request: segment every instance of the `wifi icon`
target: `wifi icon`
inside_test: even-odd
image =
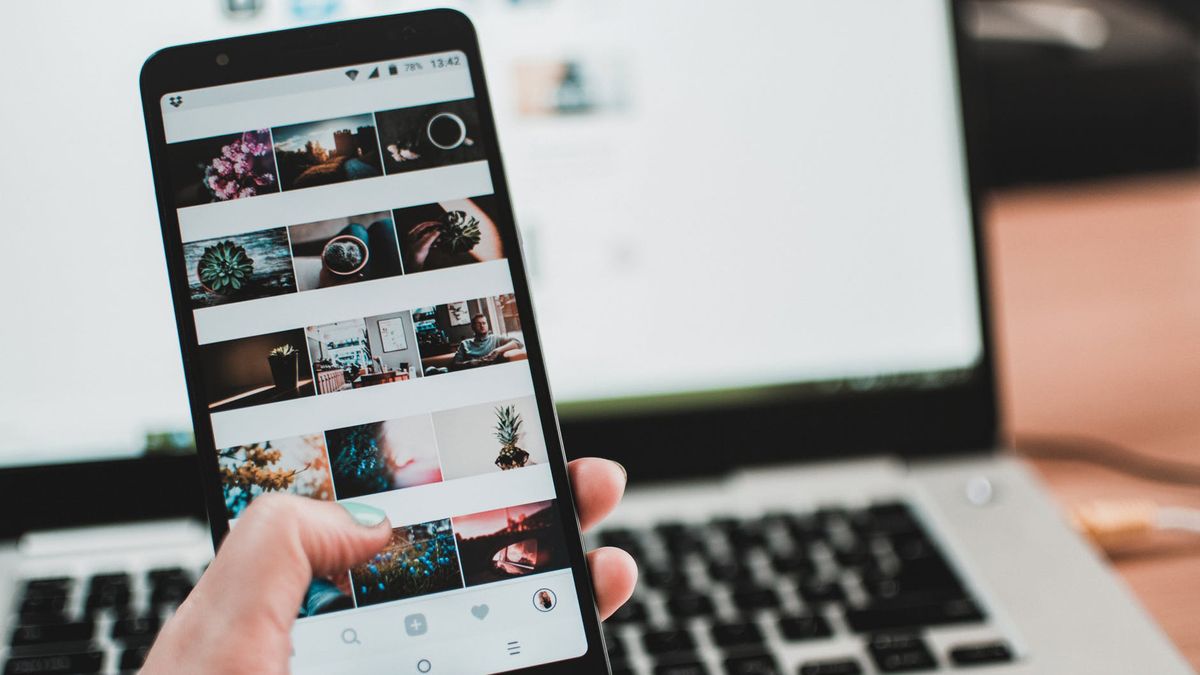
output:
[[[356,80],[360,70],[354,69],[349,70],[345,71],[345,75],[352,81]]]

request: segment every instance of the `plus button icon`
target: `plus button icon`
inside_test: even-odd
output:
[[[406,633],[410,636],[417,636],[425,634],[428,629],[427,623],[424,615],[419,613],[409,615],[405,617],[404,622]]]

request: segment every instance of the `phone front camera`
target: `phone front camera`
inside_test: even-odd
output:
[[[228,55],[224,53],[221,53],[216,56],[215,60],[218,66],[223,66],[228,65],[230,59]]]

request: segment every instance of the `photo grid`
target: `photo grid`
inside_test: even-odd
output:
[[[506,255],[497,222],[498,213],[494,196],[484,195],[401,209],[354,215],[184,243],[184,254],[192,310],[248,301],[503,259]]]
[[[308,397],[346,396],[358,389],[408,382],[526,360],[525,341],[514,295],[504,293],[339,320],[200,345],[204,393],[210,415]],[[226,515],[234,522],[259,496],[275,492],[325,501],[353,499],[548,464],[548,450],[533,395],[256,441],[217,449],[218,469]],[[265,313],[282,296],[505,259],[495,196],[471,195],[461,198],[309,222],[290,222],[183,244],[192,310],[256,301]],[[169,145],[177,209],[204,208],[212,204],[383,177],[486,159],[475,102],[461,100],[271,127]],[[567,567],[567,551],[557,504],[551,499],[477,513],[448,513],[434,521],[394,525],[389,545],[374,557],[344,573],[314,579],[298,611],[301,618],[486,584]]]
[[[465,478],[547,464],[549,457],[532,396],[299,435],[218,449],[219,473],[228,517],[235,521],[257,497],[276,491],[331,502]],[[350,570],[348,578],[330,577],[314,580],[299,615],[308,616],[500,581],[567,567],[566,550],[556,504],[550,500],[478,513],[458,514],[438,520],[395,527],[390,545],[370,560]]]
[[[504,294],[383,314],[200,345],[199,351],[204,367],[204,391],[209,412],[214,413],[306,397],[331,395],[379,385],[399,385],[421,378],[527,360],[527,355],[514,294]]]

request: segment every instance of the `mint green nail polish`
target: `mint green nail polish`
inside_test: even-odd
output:
[[[353,502],[338,502],[354,519],[358,524],[368,527],[373,527],[383,522],[387,517],[385,512],[377,508],[365,504]]]

